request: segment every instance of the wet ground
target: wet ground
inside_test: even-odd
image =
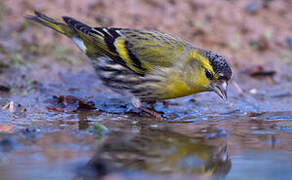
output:
[[[213,48],[229,57],[234,71],[233,83],[229,85],[228,102],[221,101],[214,93],[203,93],[183,98],[155,103],[155,110],[162,113],[168,120],[160,121],[134,108],[127,100],[105,88],[97,80],[94,72],[86,60],[70,42],[44,28],[26,23],[20,15],[31,9],[46,9],[46,13],[57,17],[59,9],[50,13],[58,4],[66,13],[76,17],[80,13],[82,18],[89,23],[93,13],[85,14],[92,2],[88,1],[78,9],[78,3],[68,3],[71,7],[67,8],[62,1],[40,3],[22,0],[16,7],[14,2],[0,3],[0,146],[0,169],[1,179],[157,179],[243,179],[288,180],[292,178],[292,63],[292,56],[287,37],[292,37],[291,28],[287,22],[292,16],[288,10],[291,5],[288,1],[272,1],[267,10],[262,4],[255,14],[249,15],[247,11],[244,18],[234,17],[239,25],[246,25],[249,30],[248,22],[259,21],[258,29],[264,29],[245,33],[238,30],[239,35],[231,35],[236,29],[219,13],[214,15],[212,9],[224,8],[228,13],[232,7],[243,12],[244,8],[258,8],[246,1],[224,1],[212,4],[208,1],[186,1],[203,14],[212,16],[215,20],[202,26],[195,22],[195,29],[201,28],[199,35],[186,34],[182,31],[190,30],[183,15],[174,15],[176,11],[181,12],[185,6],[184,1],[169,1],[165,4],[149,0],[138,3],[129,0],[121,4],[110,4],[105,1],[98,1],[104,6],[95,8],[106,12],[104,16],[96,15],[97,23],[112,23],[116,26],[145,27],[155,25],[153,28],[167,32],[168,30],[202,46]],[[158,11],[163,12],[161,16],[175,17],[159,26],[153,20],[140,18],[151,16],[146,13],[151,8],[155,10],[154,15],[158,16]],[[118,18],[121,10],[113,11],[104,11],[112,6],[117,8],[128,4],[126,17]],[[218,26],[218,34],[228,34],[232,37],[216,37],[208,32],[221,22],[225,22]],[[262,41],[254,41],[250,48],[244,39],[260,39],[262,34],[266,39]],[[175,21],[183,25],[176,31],[174,27]],[[193,16],[201,20],[205,17],[194,12]],[[272,20],[269,24],[264,20],[268,14]],[[137,12],[143,6],[147,7],[145,11]],[[188,8],[184,13],[189,16]],[[220,46],[220,42],[228,43]],[[205,11],[199,8],[206,7]]]

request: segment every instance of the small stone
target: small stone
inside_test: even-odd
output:
[[[102,124],[98,122],[96,122],[93,127],[92,129],[95,136],[98,137],[102,137],[109,134],[110,133],[110,129],[109,129],[105,126]]]
[[[270,47],[270,43],[268,37],[264,36],[260,36],[259,38],[255,40],[251,40],[249,43],[252,49],[253,48],[255,50],[261,51],[265,51],[269,49]]]
[[[158,129],[159,127],[159,125],[155,124],[151,124],[150,127],[152,129]]]
[[[287,37],[286,39],[286,43],[289,49],[292,49],[292,37]]]
[[[9,92],[11,88],[9,86],[0,84],[0,91],[7,92]]]
[[[247,4],[244,9],[245,11],[251,14],[256,14],[258,11],[259,10],[261,9],[263,4],[260,2],[250,2],[252,3]]]
[[[0,153],[1,151],[4,152],[9,152],[14,149],[14,143],[12,139],[10,138],[2,138],[4,139],[0,139]],[[0,157],[0,163],[2,159]]]
[[[257,89],[254,88],[249,91],[251,94],[257,94]]]

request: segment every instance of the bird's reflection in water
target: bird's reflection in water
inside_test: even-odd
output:
[[[87,179],[99,177],[100,179],[111,174],[120,174],[117,176],[126,176],[127,179],[137,178],[137,173],[139,177],[151,176],[160,177],[157,179],[163,179],[166,177],[170,177],[179,176],[183,178],[192,177],[209,177],[217,179],[221,179],[225,177],[231,168],[231,161],[229,157],[228,150],[226,142],[222,141],[211,145],[204,138],[192,138],[165,130],[154,130],[150,128],[143,128],[138,133],[120,132],[122,131],[113,132],[105,138],[101,140],[102,142],[94,155],[86,166],[80,171],[80,176],[86,177]]]

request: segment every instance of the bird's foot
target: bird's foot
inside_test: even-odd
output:
[[[155,101],[147,101],[150,105],[152,109],[148,109],[148,108],[142,106],[141,100],[138,98],[134,96],[132,96],[131,99],[132,104],[137,108],[143,111],[159,120],[164,120],[166,119],[162,117],[160,113],[159,113],[154,110],[153,109],[154,109],[154,105]]]
[[[166,120],[166,118],[162,117],[163,116],[159,113],[153,110],[145,108],[146,107],[140,107],[141,110],[154,117],[159,120]]]

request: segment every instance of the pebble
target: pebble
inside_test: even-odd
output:
[[[286,43],[289,49],[292,49],[292,37],[287,37],[286,39]]]
[[[257,94],[258,91],[256,91],[258,90],[254,88],[249,91],[251,94]]]
[[[244,9],[245,11],[251,14],[256,14],[258,11],[259,10],[262,8],[262,3],[260,2],[252,2],[248,4],[247,4]]]

